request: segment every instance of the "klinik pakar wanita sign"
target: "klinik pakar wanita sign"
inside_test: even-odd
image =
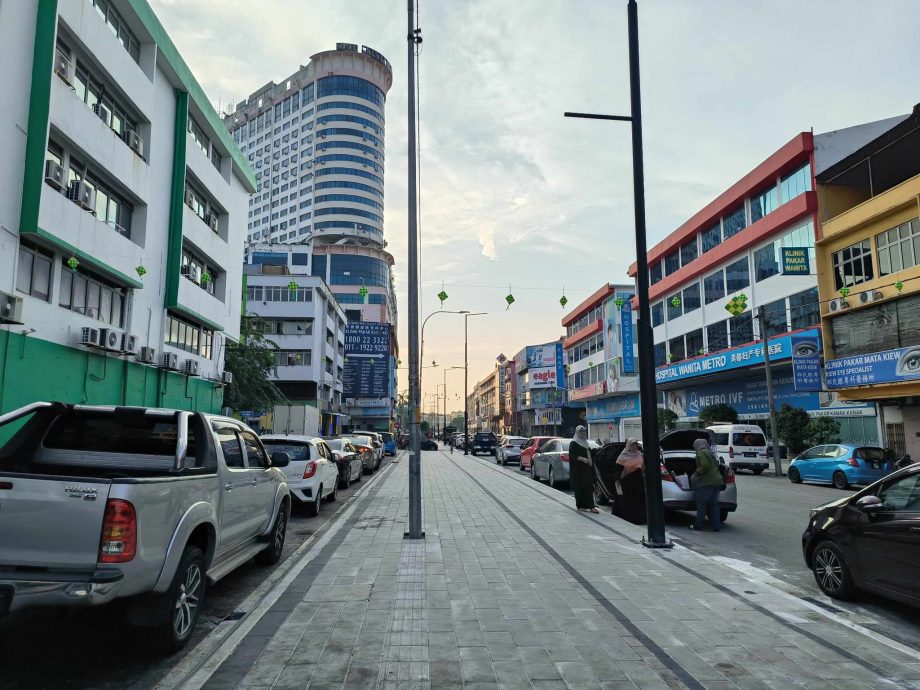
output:
[[[389,397],[390,385],[390,356],[391,325],[382,323],[366,322],[347,323],[345,330],[345,364],[343,374],[344,396],[347,404],[352,405],[359,399],[369,399],[381,401],[381,405],[386,405]]]

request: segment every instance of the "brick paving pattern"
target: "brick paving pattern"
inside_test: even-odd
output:
[[[920,660],[822,616],[791,597],[744,578],[741,573],[682,548],[669,552],[650,551],[638,544],[643,530],[605,515],[589,517],[574,510],[573,499],[521,476],[503,474],[474,458],[429,452],[422,454],[424,541],[404,541],[408,508],[408,460],[399,463],[358,501],[357,511],[207,683],[206,688],[256,688],[507,689],[762,688],[920,688]]]

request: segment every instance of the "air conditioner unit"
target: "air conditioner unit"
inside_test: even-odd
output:
[[[144,141],[136,130],[126,129],[123,134],[123,137],[128,146],[140,156],[143,156],[143,147]]]
[[[140,352],[137,358],[139,362],[147,364],[154,364],[156,361],[156,350],[151,347],[143,346],[140,348]]]
[[[163,353],[161,357],[161,368],[169,370],[178,370],[178,358],[177,354],[173,353]]]
[[[833,313],[839,312],[845,310],[849,305],[844,298],[840,297],[841,298],[836,298],[829,301],[829,311]]]
[[[60,164],[50,160],[45,162],[45,182],[54,188],[60,191],[66,191],[65,170]]]
[[[104,349],[112,351],[121,351],[121,333],[112,329],[100,329],[100,344]]]
[[[205,288],[208,293],[212,295],[216,294],[215,293],[214,281],[212,280],[206,284]]]
[[[861,304],[867,304],[882,299],[883,295],[881,291],[873,290],[862,292],[859,295],[859,300]]]
[[[81,334],[79,342],[82,345],[93,347],[97,347],[101,346],[100,332],[99,329],[88,327],[83,327],[81,330]]]
[[[57,52],[55,56],[54,70],[56,74],[68,84],[72,86],[74,74],[74,65],[63,53]]]
[[[135,335],[125,333],[121,335],[121,345],[120,350],[125,353],[136,354],[137,350],[137,336]]]
[[[95,206],[95,190],[81,180],[72,180],[70,187],[68,197],[82,208],[89,211],[93,210]]]
[[[194,196],[191,190],[187,188],[185,192],[185,202],[188,207],[193,208],[194,202]]]
[[[102,120],[107,124],[111,122],[111,112],[108,107],[101,103],[95,103],[92,107],[93,112]]]
[[[191,359],[186,359],[183,364],[183,374],[190,376],[199,376],[199,361]]]
[[[12,295],[0,292],[0,323],[11,324],[21,324],[22,309],[23,299]]]
[[[200,266],[189,264],[181,267],[181,275],[191,280],[196,283],[200,283],[201,275],[201,271]]]
[[[222,374],[221,379],[224,384],[228,384],[232,383],[233,377],[232,372],[228,371],[224,371]]]
[[[218,215],[214,213],[206,214],[206,222],[212,230],[212,231],[217,232],[218,228]]]

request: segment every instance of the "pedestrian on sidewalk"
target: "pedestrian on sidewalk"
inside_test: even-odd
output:
[[[696,452],[696,470],[691,479],[691,484],[695,490],[697,510],[694,522],[689,528],[697,531],[702,530],[704,521],[707,515],[714,532],[719,532],[721,527],[719,497],[723,484],[722,474],[719,470],[719,463],[712,451],[707,439],[696,439],[693,445]]]
[[[634,438],[629,438],[618,458],[614,472],[616,494],[613,509],[613,514],[634,524],[644,524],[646,520],[646,511],[644,469],[644,456],[639,442]]]
[[[579,511],[585,512],[600,513],[594,503],[594,490],[595,472],[586,428],[582,424],[576,428],[574,437],[569,447],[570,471],[571,482],[576,501],[576,506]]]

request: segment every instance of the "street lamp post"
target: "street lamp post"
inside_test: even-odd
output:
[[[444,427],[448,426],[447,425],[447,399],[446,376],[448,371],[451,370],[464,369],[464,367],[456,366],[451,366],[449,367],[445,367],[443,370],[444,404]]]
[[[472,316],[486,315],[488,313],[482,312],[480,313],[466,313],[464,317],[464,364],[465,374],[464,397],[464,455],[468,455],[469,444],[468,437],[469,430],[468,417],[468,324],[468,318]]]
[[[462,314],[464,315],[469,314],[469,310],[439,310],[434,312],[433,312],[426,317],[422,323],[421,328],[421,351],[420,358],[424,360],[424,329],[429,319],[438,314]],[[421,375],[420,377],[420,387],[421,385]]]
[[[632,128],[633,180],[638,302],[639,309],[638,326],[638,337],[640,364],[639,376],[647,511],[648,537],[641,543],[652,548],[669,548],[674,545],[666,539],[661,479],[657,419],[657,407],[653,353],[653,336],[650,317],[646,229],[640,81],[637,6],[636,0],[628,0],[628,37],[631,109],[630,116],[623,116],[565,112],[565,116],[582,118],[631,122]]]

